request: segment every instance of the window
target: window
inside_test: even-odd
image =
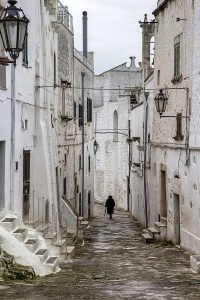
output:
[[[56,86],[57,72],[56,67],[57,69],[56,59],[56,55],[54,51],[54,63],[53,61],[54,65],[54,79],[53,77],[54,81],[54,88]]]
[[[180,37],[179,35],[176,39],[175,37],[174,46],[174,77],[173,81],[175,82],[180,80],[181,74],[181,48]]]
[[[23,55],[22,61],[24,66],[28,66],[28,33],[26,33],[23,47],[23,51],[22,55]]]
[[[79,155],[79,169],[80,171],[82,166],[81,161],[81,155]]]
[[[74,117],[74,120],[76,120],[76,102],[74,102],[74,109],[73,113]]]
[[[118,115],[117,111],[114,111],[113,118],[113,141],[116,142],[118,141]]]
[[[90,174],[91,168],[91,158],[89,154],[88,159],[88,171]]]
[[[131,90],[130,101],[130,105],[133,106],[131,105],[135,105],[139,102],[137,102],[137,98],[135,92],[132,92]]]
[[[88,98],[87,99],[87,122],[92,122],[92,100]]]
[[[67,162],[67,154],[64,155],[64,161],[66,165]]]
[[[80,103],[79,105],[79,127],[82,126],[83,126],[83,107]]]
[[[65,90],[63,87],[62,92],[62,116],[65,116],[66,111],[65,110],[65,105],[66,107],[65,100]]]
[[[160,70],[158,70],[157,75],[157,84],[159,87],[160,81]]]
[[[185,138],[184,137],[182,133],[182,114],[180,113],[178,113],[176,119],[176,136],[173,138],[177,141],[181,141]]]
[[[67,179],[65,176],[63,179],[63,195],[66,195],[67,189]]]

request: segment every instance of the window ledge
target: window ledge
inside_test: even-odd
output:
[[[179,83],[182,81],[183,76],[181,75],[175,77],[170,81],[174,84]]]
[[[61,115],[61,121],[63,121],[67,122],[73,120],[73,118],[69,117],[66,115]]]

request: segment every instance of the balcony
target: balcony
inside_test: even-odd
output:
[[[58,8],[57,12],[58,16],[58,23],[61,23],[66,27],[73,33],[73,18],[69,12],[68,11],[68,7],[63,5],[59,0],[58,2]]]

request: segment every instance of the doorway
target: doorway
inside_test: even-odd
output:
[[[91,193],[89,190],[88,195],[88,218],[90,218],[91,214]]]
[[[0,208],[5,208],[5,141],[0,141]]]
[[[24,222],[28,222],[29,220],[30,201],[30,150],[24,150],[23,153],[23,218]]]
[[[79,217],[82,217],[82,197],[80,192],[79,195]]]
[[[174,241],[175,245],[180,245],[181,240],[180,237],[180,198],[178,194],[174,194]]]
[[[163,217],[167,217],[167,210],[166,193],[166,172],[167,171],[161,170],[161,190],[160,207],[160,216]]]

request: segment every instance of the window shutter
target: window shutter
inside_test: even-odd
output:
[[[23,47],[23,55],[22,53],[23,57],[22,60],[24,65],[27,66],[28,64],[28,33],[26,33],[26,34]]]
[[[79,104],[79,126],[82,126],[83,124],[83,109],[82,105]]]
[[[92,122],[92,100],[88,98],[87,99],[87,122]]]

